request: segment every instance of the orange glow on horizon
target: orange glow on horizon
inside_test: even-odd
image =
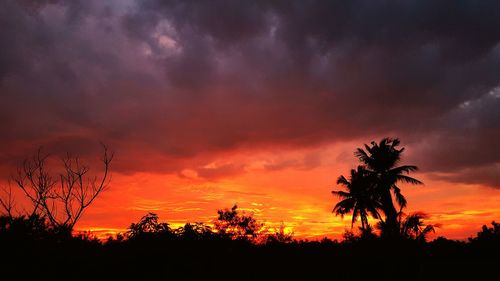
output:
[[[257,220],[264,223],[268,227],[278,227],[282,222],[296,238],[319,239],[325,237],[339,239],[344,231],[351,228],[351,219],[350,214],[343,219],[332,214],[331,211],[337,200],[330,192],[341,187],[334,184],[338,175],[345,174],[357,163],[352,155],[344,151],[351,151],[355,144],[338,145],[338,144],[303,150],[261,151],[257,153],[242,151],[226,156],[222,159],[208,163],[196,172],[196,167],[188,167],[178,174],[139,173],[130,175],[114,174],[111,186],[87,211],[77,226],[77,230],[90,230],[100,237],[110,234],[123,233],[132,222],[136,222],[148,212],[158,213],[161,221],[167,222],[174,228],[181,226],[188,222],[202,222],[211,224],[216,217],[216,211],[237,204],[240,210],[254,215]],[[434,180],[424,173],[417,173],[413,175],[425,182],[424,186],[402,186],[409,203],[405,212],[424,211],[431,217],[425,222],[441,225],[431,237],[444,236],[451,239],[465,239],[476,234],[483,224],[488,224],[500,215],[500,192],[492,188],[439,181]],[[242,167],[237,173],[226,167]],[[199,173],[205,173],[207,177],[202,177]]]

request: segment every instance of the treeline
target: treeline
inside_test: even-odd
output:
[[[440,237],[431,241],[402,236],[397,239],[364,232],[355,233],[348,230],[341,241],[326,239],[317,241],[297,240],[282,230],[268,231],[250,215],[240,214],[236,207],[220,210],[214,227],[201,223],[190,223],[178,228],[171,228],[169,224],[161,221],[155,214],[148,214],[136,223],[131,224],[127,232],[104,241],[88,235],[70,235],[66,232],[59,231],[41,218],[13,217],[4,216],[0,218],[0,247],[3,259],[1,264],[2,272],[7,276],[17,276],[22,279],[33,278],[40,280],[66,280],[136,278],[143,280],[150,278],[166,280],[175,279],[232,280],[279,279],[306,280],[333,279],[364,280],[368,279],[401,280],[431,280],[435,278],[475,278],[491,275],[499,260],[500,244],[500,224],[493,222],[491,226],[485,226],[473,237],[466,241],[455,241]]]
[[[477,235],[462,241],[458,240],[449,240],[441,236],[428,243],[426,235],[430,225],[422,224],[419,217],[423,214],[417,213],[411,214],[398,224],[400,226],[399,235],[390,237],[384,236],[382,230],[375,231],[370,227],[359,227],[356,231],[346,229],[341,240],[325,238],[318,241],[310,241],[306,239],[296,239],[291,232],[285,232],[286,227],[283,223],[277,228],[266,227],[264,223],[258,222],[251,214],[239,213],[238,208],[236,204],[233,207],[219,210],[212,226],[202,222],[188,223],[181,227],[173,228],[166,222],[161,222],[158,215],[150,212],[145,215],[137,222],[130,225],[125,233],[119,233],[106,239],[100,239],[91,232],[70,233],[64,228],[54,226],[46,218],[35,215],[29,217],[0,215],[0,240],[5,244],[27,241],[55,241],[59,243],[70,241],[81,241],[101,245],[125,243],[134,243],[138,241],[147,241],[156,242],[162,240],[209,241],[224,241],[238,243],[244,243],[256,246],[280,244],[306,244],[310,243],[341,244],[368,243],[373,242],[396,243],[401,242],[415,243],[415,245],[424,245],[440,243],[454,243],[462,245],[470,244],[496,246],[500,241],[500,223],[493,221],[490,226],[483,225]]]

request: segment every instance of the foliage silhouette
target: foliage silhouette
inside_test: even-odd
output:
[[[477,237],[476,239],[480,241],[489,240],[500,240],[500,223],[496,223],[495,221],[491,222],[492,226],[493,227],[488,227],[485,225],[482,226],[482,231],[477,233]]]
[[[362,166],[358,166],[357,170],[352,169],[349,181],[343,175],[338,178],[337,183],[346,187],[347,191],[333,191],[331,192],[341,198],[342,200],[336,204],[333,210],[334,213],[343,217],[348,213],[352,213],[352,219],[351,228],[359,217],[362,225],[361,227],[364,231],[368,226],[368,214],[375,218],[380,218],[378,211],[382,206],[378,199],[375,195],[373,181],[371,178],[371,174]]]
[[[435,233],[435,228],[440,225],[425,224],[423,220],[428,218],[428,215],[422,212],[416,212],[409,215],[402,219],[404,215],[401,211],[400,213],[398,221],[401,235],[406,238],[418,240],[422,241],[426,241],[427,237],[431,232]]]
[[[216,235],[213,231],[212,227],[209,226],[201,222],[195,223],[186,223],[184,226],[174,230],[175,234],[180,238],[186,240],[194,241],[195,240],[209,240],[213,239]]]
[[[8,216],[4,216],[0,217],[0,233],[2,234],[2,238],[6,238],[6,235],[11,236],[11,238],[22,238],[33,237],[38,239],[55,234],[49,226],[44,218],[35,215],[28,218],[24,216],[14,217]]]
[[[172,232],[168,224],[169,223],[162,223],[158,221],[159,219],[157,214],[150,212],[141,218],[138,223],[132,223],[129,228],[127,234],[130,239],[145,238],[153,236],[157,236],[167,234],[171,234]]]
[[[217,211],[218,217],[215,223],[215,229],[223,236],[227,236],[233,239],[253,240],[257,236],[263,225],[257,222],[251,215],[239,214],[237,210],[237,205],[235,205],[230,209],[222,209]]]
[[[278,244],[281,243],[289,243],[293,242],[293,233],[288,232],[287,234],[286,229],[286,227],[284,223],[281,223],[279,228],[275,231],[267,234],[263,237],[265,237],[265,243],[271,244],[274,243]]]
[[[402,212],[398,213],[398,218],[397,225],[399,230],[399,234],[401,238],[410,239],[420,241],[425,241],[430,233],[434,233],[436,228],[440,226],[439,224],[425,224],[423,219],[428,219],[429,216],[425,213],[421,212],[415,212],[407,215]],[[384,221],[380,221],[377,225],[377,228],[381,230],[383,234],[387,226]]]
[[[349,181],[344,176],[340,176],[337,183],[345,186],[349,192],[337,191],[332,192],[344,199],[336,205],[334,209],[335,214],[343,216],[348,213],[353,213],[352,223],[360,216],[363,230],[368,223],[367,217],[369,213],[376,219],[381,220],[382,230],[382,234],[387,237],[391,237],[400,236],[400,226],[398,222],[398,214],[406,207],[407,203],[406,199],[402,194],[398,184],[402,182],[418,185],[423,183],[418,180],[407,175],[419,169],[413,165],[408,165],[396,166],[399,164],[404,148],[397,149],[400,144],[399,139],[384,138],[378,143],[372,141],[370,145],[364,145],[364,149],[359,147],[356,151],[355,155],[363,165],[359,166],[357,170],[351,170],[351,176]],[[396,210],[392,194],[394,194],[394,199],[399,206],[399,211]],[[378,209],[384,213],[385,220],[380,216]]]
[[[492,227],[486,227],[468,242],[449,240],[441,237],[428,243],[423,240],[404,239],[389,241],[375,236],[368,225],[359,236],[351,232],[346,232],[344,241],[325,239],[318,241],[280,239],[257,239],[268,235],[261,231],[255,236],[259,243],[243,239],[232,239],[201,223],[194,223],[172,230],[166,222],[160,222],[158,216],[150,213],[142,217],[140,221],[131,225],[134,235],[121,236],[105,241],[98,241],[90,235],[59,237],[42,218],[35,225],[25,217],[13,219],[7,216],[0,217],[0,245],[3,255],[8,258],[1,264],[6,271],[21,272],[23,277],[29,278],[59,280],[74,280],[94,278],[174,279],[207,279],[216,277],[220,280],[254,280],[258,278],[289,279],[320,279],[335,270],[335,279],[364,280],[375,277],[387,280],[401,280],[401,275],[406,280],[422,280],[432,276],[438,278],[457,278],[462,277],[479,278],[498,263],[498,256],[490,255],[499,251],[499,225],[493,222]],[[419,222],[422,215],[417,213],[405,217],[399,221],[407,225],[409,235],[419,235],[426,227]],[[415,224],[419,230],[413,231]]]

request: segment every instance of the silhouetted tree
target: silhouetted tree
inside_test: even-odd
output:
[[[226,235],[234,239],[247,239],[251,240],[257,236],[262,227],[262,224],[258,223],[251,215],[239,214],[237,210],[237,205],[235,205],[230,209],[217,210],[218,217],[215,223],[215,229],[222,235]]]
[[[332,191],[332,194],[337,195],[342,200],[336,204],[333,211],[336,215],[340,215],[342,218],[347,214],[352,213],[351,229],[359,217],[361,221],[361,227],[363,231],[368,228],[368,215],[370,215],[376,219],[381,218],[377,210],[382,207],[378,197],[374,191],[375,187],[374,182],[372,178],[372,174],[367,171],[363,166],[358,166],[357,170],[352,169],[349,180],[342,175],[338,178],[337,183],[344,186],[348,191]]]
[[[12,187],[10,182],[9,180],[8,186],[2,186],[0,190],[3,194],[0,194],[0,214],[9,218],[13,218],[14,214],[13,215],[15,204],[15,199],[12,192]]]
[[[423,220],[428,218],[428,215],[422,212],[416,212],[407,216],[403,219],[399,220],[400,227],[400,231],[403,236],[408,238],[422,241],[426,241],[427,237],[431,232],[435,233],[435,228],[439,225],[425,224]],[[401,212],[401,218],[403,215]]]
[[[428,215],[422,212],[416,212],[406,215],[400,211],[398,222],[400,230],[400,233],[403,237],[416,240],[426,241],[427,237],[431,232],[435,232],[435,228],[440,226],[437,224],[425,224],[423,219],[428,219]]]
[[[211,227],[201,222],[196,222],[198,223],[187,223],[182,227],[180,227],[174,231],[175,234],[181,238],[188,240],[198,240],[209,239],[213,237],[214,236],[214,232],[213,232]]]
[[[348,230],[346,229],[342,235],[343,241],[346,243],[354,243],[358,241],[359,241],[360,237],[355,234],[352,230],[353,229]]]
[[[352,228],[350,229],[346,229],[342,235],[343,241],[347,243],[353,243],[361,241],[372,241],[377,239],[378,237],[374,231],[373,227],[369,224],[364,227],[366,228],[358,227],[359,232],[354,232]]]
[[[272,233],[265,235],[265,243],[288,243],[293,242],[293,233],[288,233],[285,231],[286,227],[284,223],[281,223],[278,229],[273,232],[275,233]]]
[[[399,232],[400,237],[408,239],[416,240],[421,241],[426,241],[428,235],[435,232],[435,228],[441,226],[438,224],[426,224],[423,220],[428,218],[428,215],[422,212],[415,212],[407,215],[402,212],[401,211],[398,215],[397,225]],[[382,233],[386,232],[387,224],[383,221],[381,221],[377,224],[377,228],[381,230]]]
[[[130,239],[147,237],[154,236],[158,236],[162,234],[170,234],[171,230],[168,223],[163,223],[159,222],[159,218],[157,214],[151,212],[146,215],[142,217],[138,223],[133,223],[131,224],[127,233]]]
[[[369,178],[374,181],[365,188],[370,190],[381,204],[380,208],[383,212],[385,216],[385,231],[383,234],[389,235],[394,235],[399,232],[398,225],[398,213],[393,202],[392,191],[395,200],[398,204],[401,211],[407,204],[406,199],[402,194],[398,185],[399,181],[416,185],[422,184],[422,182],[407,175],[411,172],[418,170],[417,166],[409,165],[398,166],[403,152],[404,148],[397,149],[400,143],[399,139],[383,138],[379,143],[371,142],[371,146],[365,145],[365,149],[358,148],[355,154],[358,158],[365,166],[366,170],[370,175]]]
[[[493,240],[495,239],[500,240],[500,223],[497,223],[494,221],[491,222],[492,227],[488,227],[487,225],[483,225],[481,231],[477,233],[477,238],[473,239],[468,239],[471,241],[477,240],[478,241],[484,241]]]
[[[11,217],[7,216],[0,216],[0,236],[4,238],[9,235],[11,238],[22,239],[29,237],[33,239],[38,239],[46,237],[49,235],[54,234],[48,226],[45,218],[34,215],[33,217],[29,218],[22,216]]]
[[[58,174],[52,174],[47,166],[49,156],[42,154],[41,149],[31,158],[24,161],[22,166],[19,168],[18,173],[14,180],[32,204],[32,209],[27,214],[28,218],[38,217],[47,218],[51,227],[70,232],[81,217],[85,209],[90,206],[98,196],[107,186],[109,182],[109,170],[113,155],[109,153],[108,148],[103,144],[103,155],[101,160],[103,164],[103,175],[99,180],[97,177],[88,175],[90,170],[89,166],[81,163],[79,157],[68,155],[62,159],[63,165],[63,172]]]
[[[364,240],[372,240],[378,238],[378,237],[375,233],[373,227],[369,224],[363,229],[364,228],[360,228],[360,238]]]

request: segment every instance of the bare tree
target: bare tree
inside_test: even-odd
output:
[[[33,208],[26,214],[30,217],[38,216],[47,218],[52,227],[64,229],[71,231],[86,209],[109,184],[109,168],[114,154],[109,152],[107,147],[103,144],[103,155],[101,159],[104,171],[101,178],[89,175],[89,166],[82,164],[78,156],[72,156],[68,154],[62,160],[63,165],[62,172],[55,176],[50,172],[47,166],[49,156],[41,153],[41,149],[31,158],[24,161],[22,166],[18,170],[17,176],[13,179],[31,202]]]
[[[13,218],[13,213],[15,205],[15,200],[12,191],[12,187],[10,182],[9,180],[8,186],[2,186],[1,189],[2,193],[0,196],[0,206],[2,210],[3,215],[7,216],[9,218]]]

